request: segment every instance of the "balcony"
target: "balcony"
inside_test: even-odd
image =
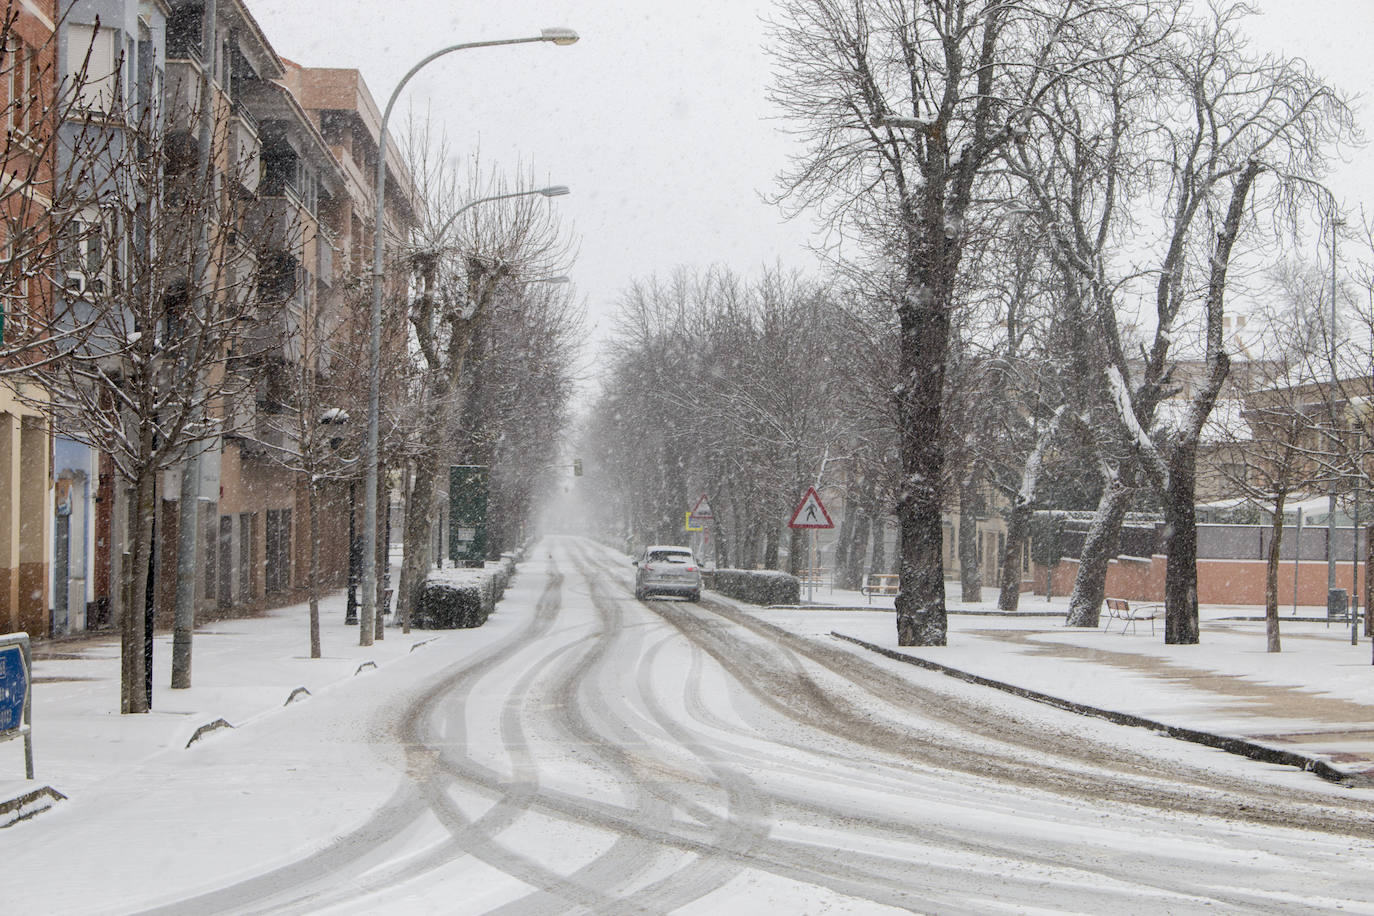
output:
[[[263,198],[260,205],[254,205],[243,223],[260,249],[274,250],[297,256],[303,247],[302,230],[299,215],[299,207],[293,195]]]
[[[198,60],[171,62],[167,69],[164,96],[168,123],[175,128],[190,130],[198,123],[198,115],[201,105],[200,93],[204,72]]]
[[[166,25],[166,54],[170,60],[193,60],[199,63],[205,59],[202,38],[202,22],[204,14],[204,3],[178,5],[172,10]]]
[[[257,125],[246,111],[237,109],[229,122],[228,139],[232,176],[239,186],[250,196],[257,193],[261,180],[262,170],[261,145]]]

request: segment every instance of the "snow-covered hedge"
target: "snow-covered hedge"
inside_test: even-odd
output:
[[[431,571],[422,586],[417,608],[411,624],[415,627],[425,629],[471,628],[483,625],[506,589],[515,570],[515,559],[507,554],[500,561],[488,562],[484,568],[451,568]]]
[[[719,569],[708,575],[707,586],[723,595],[754,604],[763,605],[800,604],[800,581],[798,577],[780,571],[761,570]]]

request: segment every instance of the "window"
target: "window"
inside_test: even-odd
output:
[[[26,334],[29,315],[29,292],[24,253],[11,235],[0,250],[0,257],[3,261],[0,265],[0,344],[17,341]]]
[[[36,111],[33,96],[37,91],[38,62],[32,48],[14,35],[7,40],[4,50],[5,86],[7,94],[6,123],[7,128],[25,132],[41,117],[41,111]]]
[[[265,584],[267,593],[274,593],[288,590],[291,582],[291,509],[268,509],[267,514],[266,536],[267,540],[267,551],[265,561]]]
[[[109,271],[108,252],[105,242],[105,226],[96,211],[88,210],[69,220],[63,228],[63,254],[64,286],[68,294],[75,297],[85,297],[105,292]]]
[[[119,100],[121,62],[116,57],[115,30],[79,24],[68,24],[66,45],[67,61],[66,76],[73,104],[82,109],[109,114],[113,113]]]

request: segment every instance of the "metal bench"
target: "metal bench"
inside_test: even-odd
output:
[[[900,576],[895,574],[868,574],[860,590],[869,600],[869,604],[874,595],[883,596],[894,596],[898,594],[900,581]]]
[[[1121,632],[1123,636],[1128,628],[1134,630],[1139,621],[1150,620],[1152,636],[1154,632],[1154,621],[1164,611],[1164,606],[1156,604],[1132,607],[1127,599],[1105,598],[1107,617],[1106,629],[1110,629],[1111,620],[1120,620],[1122,624]]]

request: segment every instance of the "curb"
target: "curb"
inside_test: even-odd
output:
[[[947,616],[1002,617],[1016,619],[1061,619],[1066,615],[1061,611],[997,611],[963,610],[948,607]],[[770,610],[835,611],[861,611],[893,613],[893,608],[878,605],[790,604],[768,605],[763,609]]]
[[[44,786],[0,802],[0,829],[9,827],[35,816],[54,807],[57,802],[66,800],[67,796],[49,786]]]
[[[1374,771],[1347,771],[1334,766],[1322,759],[1288,750],[1275,748],[1238,738],[1165,723],[1135,715],[1091,706],[988,678],[872,643],[831,630],[830,635],[886,657],[939,673],[966,682],[995,689],[1076,714],[1104,719],[1122,725],[1145,729],[1173,738],[1213,748],[1262,762],[1294,767],[1350,788],[1374,788]]]

